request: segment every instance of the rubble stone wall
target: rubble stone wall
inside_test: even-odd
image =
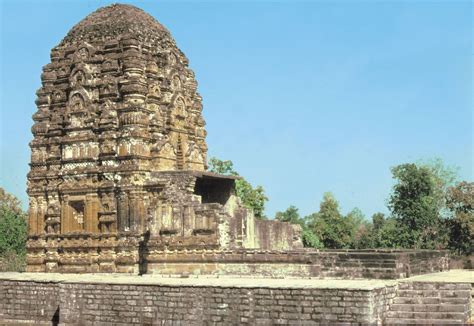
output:
[[[471,314],[471,283],[395,281],[373,283],[360,281],[358,287],[339,281],[321,285],[277,283],[258,279],[253,283],[233,281],[229,283],[199,282],[180,282],[178,278],[171,282],[158,284],[153,281],[118,281],[113,278],[101,281],[94,279],[86,281],[46,278],[13,277],[0,275],[0,325],[32,324],[37,325],[187,325],[273,325],[277,324],[292,325],[336,324],[353,325],[414,324],[467,324]]]
[[[36,323],[39,325],[50,325],[58,322],[59,314],[59,306],[60,290],[59,283],[43,282],[25,282],[0,280],[0,324],[2,325],[8,322],[12,324],[25,323]]]
[[[61,325],[87,325],[103,323],[112,323],[116,325],[143,325],[181,323],[188,325],[219,324],[231,325],[244,324],[250,325],[259,324],[286,324],[308,322],[343,322],[349,324],[376,324],[380,322],[388,308],[389,301],[395,294],[395,285],[373,290],[349,289],[316,289],[289,288],[204,287],[148,285],[93,284],[71,283],[48,283],[25,281],[10,281],[2,280],[0,284],[0,324],[31,323]]]

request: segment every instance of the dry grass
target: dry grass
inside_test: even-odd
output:
[[[26,256],[21,254],[18,254],[14,252],[7,252],[0,255],[0,272],[21,272],[25,271],[26,267]]]

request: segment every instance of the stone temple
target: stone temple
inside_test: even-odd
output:
[[[148,14],[134,6],[114,4],[97,10],[78,23],[51,52],[51,62],[43,67],[42,86],[37,92],[37,111],[33,116],[30,171],[28,175],[29,215],[29,235],[27,245],[27,272],[164,274],[171,275],[196,275],[200,274],[270,276],[373,278],[396,278],[445,268],[447,260],[443,252],[393,251],[381,253],[333,250],[320,251],[302,248],[301,227],[286,223],[256,219],[252,211],[243,206],[235,193],[235,178],[206,172],[207,145],[201,98],[197,91],[197,82],[185,56],[178,48],[169,31]]]
[[[51,62],[43,67],[42,86],[37,92],[37,111],[33,116],[30,171],[28,175],[29,215],[28,271],[55,272],[151,272],[160,265],[167,253],[191,253],[216,252],[241,248],[292,249],[302,247],[299,228],[286,223],[256,220],[252,212],[241,205],[234,193],[234,178],[206,172],[207,149],[205,123],[202,113],[202,103],[194,73],[188,68],[188,60],[177,46],[169,31],[143,10],[127,5],[111,5],[92,13],[72,28],[63,40],[51,52]]]

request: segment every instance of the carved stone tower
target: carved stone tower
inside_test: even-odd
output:
[[[188,60],[177,47],[169,32],[151,16],[132,6],[115,4],[98,10],[79,22],[51,52],[51,62],[42,69],[42,86],[37,93],[37,111],[33,117],[31,152],[31,170],[28,176],[29,217],[28,269],[32,271],[113,271],[136,272],[144,251],[154,243],[156,248],[168,249],[171,243],[183,246],[195,245],[205,248],[244,246],[243,235],[237,236],[229,227],[237,210],[251,214],[237,203],[230,210],[229,198],[233,198],[234,179],[205,172],[207,150],[201,100],[193,73],[188,67]],[[256,243],[250,234],[249,243]],[[227,230],[219,226],[227,224]]]

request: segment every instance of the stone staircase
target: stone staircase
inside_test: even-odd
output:
[[[424,282],[399,282],[397,294],[386,316],[384,323],[386,325],[460,325],[467,324],[471,315],[471,284],[467,283],[446,283]]]

